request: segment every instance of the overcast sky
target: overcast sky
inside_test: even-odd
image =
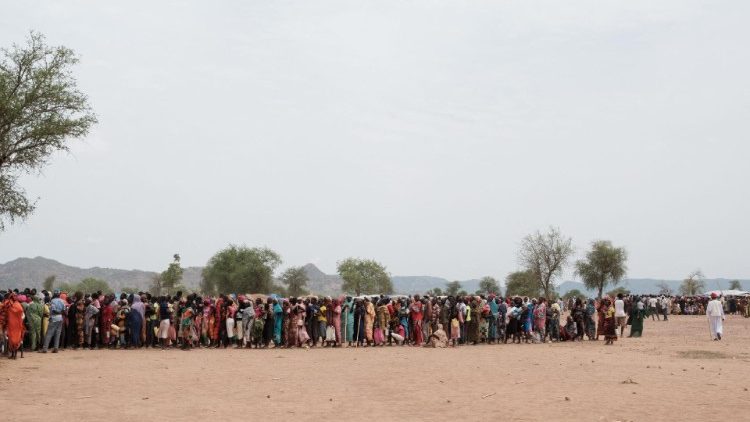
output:
[[[505,275],[517,268],[516,250],[523,235],[553,225],[572,237],[580,256],[594,239],[608,239],[629,250],[629,277],[682,278],[698,267],[709,277],[750,277],[750,161],[750,3],[746,1],[533,1],[353,0],[330,1],[0,1],[0,45],[22,42],[31,28],[46,34],[49,43],[72,47],[82,60],[74,70],[100,121],[86,140],[73,143],[70,154],[56,155],[43,174],[22,179],[29,194],[39,198],[36,214],[0,235],[0,262],[41,255],[73,265],[162,270],[177,251],[187,266],[204,265],[213,253],[231,243],[270,247],[282,255],[285,266],[312,263],[333,274],[337,261],[352,255],[380,260],[393,275],[432,275],[455,279]]]

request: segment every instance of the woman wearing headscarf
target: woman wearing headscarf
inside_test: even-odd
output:
[[[273,331],[274,343],[276,347],[280,347],[282,344],[282,338],[283,316],[283,312],[282,307],[278,300],[274,299],[273,302],[274,327]]]
[[[470,315],[470,319],[467,319],[466,327],[467,333],[466,340],[468,344],[476,345],[478,343],[480,336],[480,326],[481,310],[479,306],[479,302],[475,298],[471,298],[469,305],[468,312]]]
[[[362,299],[356,299],[354,303],[354,325],[353,330],[354,340],[358,346],[363,343],[365,336],[364,331],[365,333],[364,321],[365,307],[361,300]]]
[[[641,337],[643,329],[643,321],[645,317],[645,308],[644,304],[639,297],[635,297],[634,302],[631,308],[630,313],[629,324],[631,325],[629,337]]]
[[[37,295],[32,296],[32,301],[28,306],[26,310],[26,318],[29,326],[30,342],[32,352],[38,347],[36,346],[41,345],[41,338],[42,320],[44,313],[44,306]]]
[[[329,323],[333,326],[335,332],[336,340],[336,344],[333,346],[340,347],[342,343],[341,322],[341,316],[342,310],[339,299],[333,299],[331,307],[332,308],[331,315],[329,319]]]
[[[617,339],[615,312],[614,306],[612,306],[610,298],[605,298],[602,300],[602,304],[600,308],[604,319],[603,326],[603,331],[604,337],[606,341],[605,344],[608,345],[612,345]]]
[[[596,340],[596,325],[594,320],[594,316],[597,312],[594,301],[594,299],[589,299],[586,306],[585,311],[585,321],[584,325],[586,334],[589,340]]]
[[[242,321],[244,334],[243,337],[244,347],[250,348],[252,344],[252,334],[253,326],[255,319],[255,309],[252,300],[245,298],[245,306],[243,312],[243,317]],[[204,303],[204,307],[206,306]]]
[[[365,297],[365,303],[364,326],[365,334],[367,343],[366,345],[374,344],[373,341],[373,335],[374,323],[376,315],[375,308],[369,297]]]
[[[444,348],[448,346],[448,339],[447,335],[443,329],[442,324],[438,324],[436,330],[432,333],[428,339],[427,346],[435,348]]]
[[[203,344],[208,348],[211,344],[213,321],[213,307],[211,301],[212,300],[208,298],[204,299],[203,308],[203,313],[201,329],[201,335]],[[250,342],[249,337],[247,342]]]
[[[583,340],[584,332],[585,308],[582,301],[580,297],[575,299],[575,303],[571,313],[573,320],[576,324],[576,335],[575,340]]]
[[[379,303],[377,309],[377,315],[378,327],[377,329],[381,330],[383,339],[386,339],[388,335],[388,331],[390,314],[388,310],[388,299],[382,299]]]
[[[351,346],[354,339],[354,321],[353,302],[351,296],[347,296],[343,302],[342,307],[343,320],[344,324],[343,326],[345,333],[344,337],[349,346]]]
[[[264,307],[265,317],[264,325],[263,330],[263,346],[267,348],[273,339],[273,333],[275,321],[274,320],[273,303],[273,299],[268,298]]]
[[[141,336],[144,325],[145,317],[145,307],[141,300],[140,295],[136,294],[133,297],[133,303],[130,308],[130,311],[128,315],[128,327],[130,331],[130,347],[141,347]]]
[[[10,292],[9,296],[5,301],[2,308],[2,312],[5,316],[5,326],[7,338],[7,346],[11,359],[17,359],[17,353],[22,343],[23,337],[25,332],[23,307],[15,292]],[[23,350],[21,354],[23,358]]]

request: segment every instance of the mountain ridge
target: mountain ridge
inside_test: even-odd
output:
[[[142,290],[146,290],[157,272],[134,269],[130,270],[102,267],[81,268],[64,264],[55,260],[39,256],[34,258],[20,257],[0,265],[0,289],[34,287],[40,288],[45,278],[51,275],[56,275],[56,283],[74,283],[88,277],[103,279],[117,292],[126,287]],[[391,276],[396,294],[422,294],[431,289],[438,287],[444,290],[450,280],[434,276]],[[308,276],[308,290],[315,294],[326,295],[340,295],[342,280],[337,274],[326,274],[313,264],[309,262],[302,266]],[[662,282],[667,284],[672,291],[676,293],[682,280],[667,280],[647,278],[625,279],[619,285],[637,294],[658,293]],[[196,289],[200,286],[202,267],[184,267],[182,284],[189,289]],[[574,288],[586,293],[591,294],[596,293],[586,289],[582,282],[574,281],[564,281],[557,286],[557,292],[563,295]],[[706,290],[727,289],[731,280],[722,278],[704,280]],[[479,280],[472,279],[460,281],[461,288],[471,293],[478,290]],[[743,289],[750,289],[750,280],[740,280]],[[605,291],[611,290],[614,286],[608,286]]]

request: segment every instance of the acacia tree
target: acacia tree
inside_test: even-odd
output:
[[[303,267],[289,267],[280,277],[282,283],[286,286],[286,291],[289,296],[294,296],[296,297],[309,294],[309,292],[306,288],[308,277]]]
[[[660,295],[671,296],[673,295],[673,291],[669,284],[663,281],[662,281],[657,284],[657,286],[659,289],[659,293]]]
[[[498,281],[494,278],[489,276],[485,276],[480,280],[479,285],[479,289],[476,294],[483,294],[487,295],[492,294],[501,294],[500,287]]]
[[[529,297],[537,297],[540,295],[541,289],[537,278],[531,270],[526,270],[524,271],[518,271],[510,273],[506,278],[506,295],[510,297],[512,296]]]
[[[520,265],[531,272],[540,288],[546,297],[551,297],[555,287],[554,280],[560,275],[574,251],[571,238],[563,236],[558,228],[550,227],[546,233],[537,232],[527,236],[522,240],[518,255]]]
[[[108,283],[104,280],[89,277],[84,279],[80,282],[74,286],[74,289],[80,291],[84,293],[94,293],[98,292],[107,293],[114,293]]]
[[[275,270],[282,262],[281,257],[275,252],[268,248],[249,248],[245,246],[231,245],[216,253],[210,260],[202,272],[201,291],[206,294],[214,295],[218,293],[269,293],[274,289],[273,280],[273,274]]]
[[[43,283],[43,289],[48,291],[52,291],[56,279],[56,275],[51,275],[47,277],[46,277]]]
[[[454,281],[446,283],[446,292],[445,290],[446,295],[451,296],[457,296],[461,290],[462,288],[461,283],[458,281]]]
[[[183,270],[180,264],[180,254],[173,254],[173,262],[169,264],[168,268],[159,275],[160,290],[165,290],[167,295],[171,295],[176,289],[183,277]]]
[[[687,278],[683,280],[682,284],[680,286],[680,291],[682,295],[689,296],[694,296],[700,294],[705,288],[704,276],[701,270],[698,269],[690,273]]]
[[[742,286],[739,280],[733,280],[730,282],[729,289],[730,290],[742,290]]]
[[[361,294],[391,294],[393,291],[393,286],[389,275],[384,266],[376,261],[356,258],[348,258],[339,262],[337,266],[338,273],[343,280],[342,287],[343,292],[352,293],[358,296]]]
[[[55,47],[48,46],[43,35],[31,32],[24,46],[13,45],[10,49],[3,49],[0,58],[0,231],[4,230],[6,222],[12,223],[26,218],[34,211],[34,203],[27,198],[25,190],[18,185],[18,176],[40,171],[55,151],[68,151],[69,140],[84,137],[96,120],[85,95],[78,90],[70,68],[79,61],[72,50],[61,46]]]
[[[592,248],[586,255],[585,260],[578,260],[575,265],[576,269],[575,273],[581,277],[588,290],[598,290],[598,298],[602,298],[602,293],[605,287],[610,284],[614,286],[619,283],[627,272],[626,259],[627,261],[627,253],[625,249],[621,247],[614,247],[610,241],[601,240],[592,242]]]
[[[433,297],[443,296],[444,293],[442,289],[438,287],[434,287],[436,288],[431,289],[426,292],[425,291],[425,295]]]
[[[563,300],[567,301],[571,298],[575,299],[576,298],[580,298],[584,299],[586,296],[579,290],[577,289],[573,289],[567,292],[562,296]]]

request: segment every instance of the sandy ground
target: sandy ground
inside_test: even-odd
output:
[[[373,349],[277,350],[210,350],[66,351],[56,354],[27,353],[23,360],[0,360],[0,421],[78,420],[143,420],[161,415],[169,420],[194,420],[204,416],[217,420],[312,420],[334,415],[343,420],[362,420],[376,417],[382,420],[511,420],[632,421],[655,420],[750,420],[750,319],[727,317],[724,342],[710,341],[705,317],[674,317],[668,322],[646,322],[643,339],[621,339],[609,347],[597,342],[532,345],[466,346],[455,349],[424,349],[397,347]]]

